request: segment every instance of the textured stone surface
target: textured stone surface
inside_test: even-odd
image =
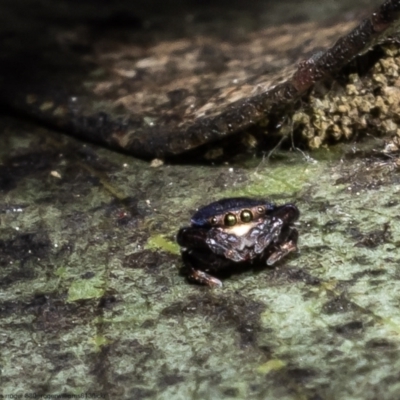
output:
[[[155,168],[144,162],[76,141],[16,120],[3,118],[0,154],[0,242],[1,394],[47,394],[99,392],[107,398],[180,399],[280,398],[397,399],[400,392],[398,381],[400,344],[399,281],[399,190],[398,153],[386,155],[376,150],[385,147],[381,139],[309,153],[276,151],[268,161],[262,158],[232,160],[229,165],[163,165]],[[275,268],[258,268],[231,275],[219,290],[191,285],[178,273],[181,263],[174,237],[179,227],[188,223],[191,213],[199,206],[216,199],[234,195],[266,196],[278,203],[295,201],[302,213],[298,226],[300,234],[300,254],[285,259]]]
[[[174,164],[157,159],[149,163],[74,139],[16,116],[0,115],[0,395],[42,397],[50,395],[89,393],[111,399],[267,399],[399,399],[400,334],[399,214],[400,168],[398,122],[398,51],[394,43],[378,48],[363,60],[366,70],[351,64],[332,81],[319,84],[302,101],[303,107],[293,109],[292,123],[282,129],[296,140],[302,134],[315,149],[311,152],[296,148],[260,153],[248,152],[219,163],[215,161],[227,148],[221,145],[208,150],[209,162],[194,164],[194,158]],[[242,196],[267,197],[277,203],[295,201],[302,213],[298,224],[300,253],[284,259],[274,268],[259,267],[234,274],[224,280],[224,288],[216,290],[189,284],[179,273],[181,262],[174,235],[198,207],[223,197]],[[75,11],[63,8],[64,2],[53,2],[51,8],[25,7],[17,13],[27,24],[13,24],[13,18],[1,13],[4,44],[12,45],[20,37],[12,32],[60,32],[77,32]],[[53,61],[70,72],[60,82],[67,90],[87,78],[87,68],[61,57]],[[338,1],[320,3],[315,23],[329,29],[324,12],[335,18],[345,15],[354,21],[354,10],[347,14]],[[255,21],[291,23],[296,12],[292,2],[283,2],[285,21],[273,18],[271,13],[256,13]],[[260,137],[250,129],[238,142],[247,150]],[[303,17],[296,23],[309,23],[315,2],[302,2]],[[87,56],[87,50],[67,35],[62,43]],[[107,18],[107,8],[97,4],[93,18]],[[50,110],[60,91],[54,91],[49,103],[42,103],[42,111]],[[47,30],[58,10],[62,16],[55,31]],[[345,138],[350,142],[326,147],[326,143]],[[207,19],[194,25],[189,26],[212,27]],[[16,11],[12,1],[4,1],[11,13]],[[87,22],[87,11],[82,7],[82,26]],[[139,20],[152,11],[143,6]],[[30,66],[37,57],[36,51],[24,66]],[[109,59],[110,65],[118,65],[118,59]],[[47,96],[50,86],[41,86]]]
[[[314,106],[307,95],[315,82],[323,82],[329,92],[326,101],[333,102],[331,97],[342,96],[352,115],[357,108],[341,87],[350,80],[348,66],[355,73],[368,74],[367,80],[372,81],[371,63],[365,57],[357,58],[358,67],[348,65],[359,53],[363,53],[397,32],[400,12],[400,3],[396,0],[388,0],[380,7],[378,1],[321,3],[313,2],[269,2],[255,1],[246,6],[240,1],[224,2],[200,6],[193,3],[170,2],[166,14],[151,7],[135,8],[130,0],[101,8],[89,1],[76,6],[67,1],[37,5],[35,1],[26,2],[24,10],[16,2],[5,2],[0,10],[5,21],[0,30],[4,43],[0,61],[0,101],[18,111],[36,118],[83,139],[113,147],[140,157],[161,157],[174,156],[223,139],[228,139],[227,147],[236,147],[232,142],[239,133],[244,139],[251,129],[251,146],[272,147],[279,126],[290,120],[295,110]],[[312,135],[308,129],[301,136],[311,148],[342,136],[348,137],[361,124],[350,117],[352,129],[320,126],[316,122]],[[338,117],[334,109],[328,109],[327,119]],[[250,142],[245,140],[239,151],[246,150]],[[374,5],[378,11],[372,15]],[[378,82],[383,88],[386,82]]]

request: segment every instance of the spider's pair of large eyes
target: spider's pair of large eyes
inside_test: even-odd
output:
[[[249,210],[245,209],[247,210],[243,210],[240,214],[240,222],[245,223],[251,222],[254,218],[253,213]],[[238,223],[236,215],[235,215],[231,213],[227,213],[224,218],[224,225],[227,226],[233,226],[237,224]],[[265,211],[264,207],[259,206],[261,207],[257,207],[257,213],[259,214],[263,214],[266,212]],[[219,222],[218,221],[217,217],[213,217],[211,220],[211,225],[215,225]]]
[[[224,221],[224,225],[227,226],[233,226],[238,222],[237,217],[233,214],[229,213],[225,215]],[[240,214],[240,221],[244,223],[247,223],[253,220],[253,214],[248,210],[243,210]]]

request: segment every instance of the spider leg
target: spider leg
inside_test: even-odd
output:
[[[266,262],[270,266],[271,266],[283,258],[289,253],[298,251],[297,243],[298,237],[298,233],[296,229],[290,228],[285,239],[281,243],[277,244],[276,249],[272,254],[270,254]]]
[[[197,283],[204,284],[210,287],[223,287],[222,282],[218,279],[207,273],[201,270],[190,268],[189,273],[188,271],[187,277],[189,280]]]

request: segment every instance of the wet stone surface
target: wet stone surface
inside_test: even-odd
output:
[[[399,210],[400,174],[398,43],[393,40],[358,58],[305,93],[296,107],[286,108],[282,120],[262,120],[233,141],[204,149],[205,158],[144,161],[71,138],[16,116],[0,115],[0,395],[98,394],[108,399],[267,399],[399,399],[400,334]],[[140,12],[124,17],[96,4],[96,19],[89,1],[72,11],[62,1],[35,8],[33,0],[20,10],[7,0],[0,7],[0,37],[5,39],[0,68],[1,103],[53,123],[60,121],[88,128],[92,141],[110,144],[107,137],[125,126],[112,121],[133,112],[140,119],[132,121],[151,133],[159,111],[170,129],[178,123],[173,110],[183,113],[194,95],[199,103],[188,115],[216,116],[232,102],[247,97],[257,84],[265,88],[301,61],[327,46],[354,27],[379,1],[304,3],[300,15],[291,1],[257,3],[256,9],[229,8],[229,15],[196,11],[186,20],[187,8],[167,19],[156,18],[149,1],[141,2]],[[298,253],[289,255],[272,267],[260,266],[227,274],[219,290],[191,284],[179,273],[183,263],[174,237],[198,208],[223,197],[264,197],[279,204],[294,203],[300,209]],[[279,133],[295,140],[270,154],[270,126],[284,125]],[[29,51],[20,57],[21,35],[31,37]],[[140,156],[158,155],[145,146],[154,144],[146,134]],[[76,120],[61,107],[70,96],[78,96],[71,106]],[[117,135],[117,147],[126,149],[125,135]],[[212,138],[212,125],[204,124],[205,139]],[[131,29],[128,36],[121,35],[124,20]],[[184,147],[188,144],[178,134],[174,140]],[[22,64],[24,80],[15,79]],[[299,64],[303,71],[316,64]],[[176,2],[169,0],[163,13]],[[169,74],[159,73],[166,64]],[[11,70],[14,80],[5,79]]]
[[[398,310],[400,281],[398,244],[400,239],[398,198],[399,190],[398,153],[384,155],[384,140],[377,139],[315,151],[306,157],[299,151],[276,151],[271,158],[238,158],[222,165],[162,165],[156,168],[145,162],[74,140],[11,118],[1,118],[2,144],[0,151],[0,245],[1,385],[3,394],[33,393],[42,394],[98,392],[109,398],[256,398],[315,398],[394,399],[398,397],[400,314]],[[300,253],[289,256],[273,268],[259,267],[236,273],[225,279],[223,289],[213,289],[189,284],[178,272],[182,264],[174,236],[180,227],[186,225],[197,207],[227,196],[265,196],[277,203],[295,202],[302,213],[298,224]]]

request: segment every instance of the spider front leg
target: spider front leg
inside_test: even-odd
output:
[[[282,231],[280,240],[276,243],[274,251],[269,256],[267,259],[266,264],[270,266],[274,265],[277,262],[289,254],[289,253],[298,251],[297,243],[298,239],[298,232],[294,227],[289,227]]]
[[[222,258],[208,251],[194,250],[182,250],[182,257],[184,265],[181,271],[187,278],[190,281],[209,286],[210,287],[222,287],[222,282],[208,272],[212,271],[217,271],[226,267],[231,261]]]

